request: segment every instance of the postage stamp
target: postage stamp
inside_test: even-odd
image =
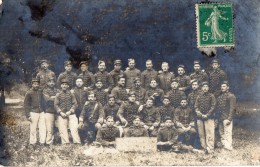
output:
[[[232,3],[230,2],[224,2],[222,3],[217,3],[197,4],[195,5],[196,11],[197,44],[198,48],[205,47],[214,47],[233,46],[235,45],[234,38],[233,14],[233,10]]]

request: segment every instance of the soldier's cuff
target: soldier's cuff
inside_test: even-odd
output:
[[[60,114],[61,113],[61,109],[57,110],[57,113]]]
[[[69,112],[72,114],[74,114],[75,110],[74,109],[70,109]]]
[[[79,122],[83,122],[84,121],[83,118],[79,118]]]

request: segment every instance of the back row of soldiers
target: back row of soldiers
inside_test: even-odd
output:
[[[198,131],[202,148],[209,152],[214,149],[214,120],[218,114],[218,119],[228,120],[232,123],[232,115],[235,104],[235,96],[228,91],[229,87],[226,74],[220,67],[218,60],[212,60],[212,66],[213,70],[207,74],[201,67],[199,61],[194,61],[194,72],[189,76],[185,74],[185,69],[183,65],[178,65],[178,75],[175,77],[173,73],[169,71],[169,66],[167,62],[162,63],[162,71],[158,72],[153,69],[153,65],[151,60],[146,60],[146,65],[147,69],[141,73],[140,70],[136,69],[134,59],[129,59],[127,68],[124,72],[120,69],[122,65],[120,60],[114,60],[115,68],[109,74],[106,70],[106,66],[104,61],[99,61],[98,66],[99,71],[94,75],[88,69],[88,63],[84,61],[80,63],[80,67],[81,73],[77,76],[72,70],[72,65],[69,60],[64,63],[65,71],[59,75],[57,82],[60,87],[61,91],[55,88],[55,84],[56,78],[54,73],[48,69],[48,64],[45,60],[41,62],[41,70],[32,84],[33,89],[26,94],[25,101],[25,109],[28,119],[31,119],[31,125],[30,144],[36,144],[36,131],[37,123],[45,122],[45,132],[48,134],[44,134],[44,128],[40,128],[40,143],[52,144],[53,140],[53,135],[54,113],[58,114],[57,121],[62,143],[69,143],[69,137],[67,129],[68,124],[72,135],[74,143],[91,142],[95,140],[97,130],[100,130],[99,134],[109,128],[104,118],[108,118],[112,117],[115,124],[120,130],[120,136],[122,136],[124,131],[125,136],[136,136],[135,133],[140,133],[133,124],[137,116],[141,120],[140,129],[145,129],[150,136],[158,136],[158,142],[161,134],[158,130],[163,131],[165,122],[170,119],[180,134],[179,138],[187,136],[191,136]],[[225,148],[232,149],[232,145],[226,144],[231,141],[221,133],[221,140]],[[40,90],[34,89],[34,84],[39,84]],[[223,85],[227,85],[225,90],[220,89]],[[41,90],[43,91],[42,98],[39,97]],[[98,135],[96,140],[100,140],[101,135]],[[78,134],[78,126],[82,133]],[[34,90],[39,93],[37,97]],[[217,103],[218,109],[215,110]]]

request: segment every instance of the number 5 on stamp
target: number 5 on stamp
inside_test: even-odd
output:
[[[197,42],[198,48],[205,47],[215,47],[234,46],[234,35],[233,16],[233,12],[232,3],[230,2],[227,2],[223,3],[216,3],[200,4],[196,4],[195,6],[196,10]]]

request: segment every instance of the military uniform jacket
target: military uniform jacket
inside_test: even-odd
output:
[[[181,75],[180,77],[180,75],[176,77],[176,79],[179,83],[179,88],[184,88],[185,91],[189,89],[190,85],[190,77],[186,75]]]
[[[47,82],[49,78],[54,78],[56,81],[56,77],[54,72],[48,69],[46,70],[47,71],[41,70],[37,73],[36,78],[40,80],[40,88],[43,89],[46,85]]]
[[[93,123],[91,124],[97,123],[98,119],[104,118],[104,110],[102,104],[100,102],[96,102],[96,101],[94,102],[86,102],[86,104],[85,104],[79,117],[79,121],[84,121],[88,123]]]
[[[120,120],[122,120],[122,118],[126,119],[128,123],[128,124],[130,127],[133,123],[134,116],[139,116],[138,109],[140,106],[141,105],[137,105],[134,101],[134,103],[128,101],[123,103],[122,103],[120,107],[118,113],[118,117],[119,115]]]
[[[223,120],[227,120],[225,119],[232,121],[233,117],[233,114],[235,110],[236,104],[236,99],[235,95],[229,92],[224,92],[226,93],[221,93],[219,97],[217,99],[217,111],[220,112],[220,119]]]
[[[25,114],[28,119],[30,116],[30,112],[40,113],[44,111],[45,109],[45,102],[42,91],[38,90],[37,90],[32,89],[28,90],[25,96],[24,103]]]
[[[105,118],[109,117],[107,116],[112,116],[116,122],[117,121],[119,120],[119,119],[117,115],[119,109],[119,105],[117,104],[115,104],[112,106],[108,104],[107,103],[104,107],[104,110]]]
[[[116,71],[115,69],[113,70],[108,74],[112,77],[114,85],[114,86],[118,85],[118,79],[120,75],[124,75],[124,72],[122,70],[118,71]]]
[[[157,142],[167,142],[169,141],[173,143],[173,144],[177,144],[178,142],[178,134],[177,129],[176,129],[173,127],[167,128],[169,127],[163,127],[165,128],[161,128],[158,133],[157,138]]]
[[[81,72],[83,73],[79,74],[79,78],[80,76],[82,78],[84,83],[84,87],[88,87],[93,88],[94,86],[95,81],[93,73],[89,71],[84,71],[86,72]]]
[[[167,94],[169,97],[171,104],[174,108],[176,108],[181,105],[180,104],[182,98],[186,98],[186,96],[184,92],[177,89],[175,90],[170,90]]]
[[[148,126],[152,126],[154,122],[160,123],[160,114],[156,108],[154,107],[149,107],[151,108],[144,107],[142,111],[140,113],[141,119],[143,122],[144,123]]]
[[[112,89],[111,94],[113,94],[117,100],[122,101],[127,101],[128,99],[128,95],[125,87],[117,86],[116,87]]]
[[[160,114],[161,120],[160,118],[161,123],[165,122],[167,120],[164,120],[168,117],[172,118],[173,123],[174,121],[174,114],[175,110],[174,107],[173,107],[170,105],[167,106],[163,105],[164,106],[160,106],[158,109],[158,110]]]
[[[60,85],[61,84],[61,80],[66,78],[68,81],[70,88],[71,90],[75,85],[75,80],[76,82],[77,74],[74,72],[70,72],[64,71],[66,72],[62,72],[59,76],[57,80],[57,85]]]
[[[188,96],[188,100],[187,98],[189,106],[192,108],[194,108],[195,103],[196,99],[201,92],[201,91],[197,89],[198,90],[192,90],[192,91]]]
[[[96,138],[96,140],[102,144],[102,145],[106,145],[109,142],[115,141],[115,139],[120,137],[120,133],[118,128],[113,126],[114,127],[102,127],[102,128],[98,130]]]
[[[130,126],[125,135],[127,137],[146,137],[150,136],[148,134],[148,132],[144,127],[140,126],[136,127],[137,126]]]
[[[162,89],[158,88],[151,88],[151,86],[147,91],[146,90],[145,101],[155,93],[159,94],[157,96],[153,96],[154,98],[154,102],[155,106],[159,106],[160,105],[162,100],[164,96],[164,91]]]
[[[65,113],[69,111],[71,111],[71,114],[75,114],[74,113],[77,107],[77,102],[74,94],[73,94],[68,90],[64,91],[60,91],[58,94],[57,92],[54,102],[55,111],[56,110],[58,114],[61,112]]]
[[[183,126],[188,127],[190,123],[194,122],[194,113],[190,107],[185,107],[185,108],[181,106],[179,107],[175,110],[175,119],[176,123],[181,123]]]
[[[95,89],[94,92],[96,96],[96,100],[102,104],[103,107],[107,102],[108,93],[103,90],[105,89]]]
[[[171,88],[172,79],[176,78],[175,77],[173,73],[169,72],[162,72],[162,73],[158,75],[158,77],[159,87],[163,90],[165,91],[163,92],[168,92]]]
[[[190,79],[193,80],[197,80],[199,84],[203,82],[208,82],[208,77],[207,73],[201,70],[197,72],[196,71],[192,73],[191,72]]]
[[[43,93],[45,98],[46,104],[46,113],[54,113],[55,110],[54,105],[54,99],[51,98],[51,96],[56,96],[56,95],[59,91],[58,89],[54,88],[47,87],[43,89]]]
[[[200,111],[202,114],[206,114],[208,118],[213,118],[213,113],[216,106],[216,100],[214,95],[208,92],[206,93],[201,93],[197,98],[195,104],[195,109],[196,111]],[[199,116],[198,119],[201,119]]]
[[[136,101],[140,102],[140,104],[144,104],[145,97],[146,91],[147,90],[141,87],[136,88],[138,87],[134,87],[129,91],[134,91],[136,95]]]
[[[111,76],[107,71],[101,72],[102,71],[98,71],[94,76],[95,82],[99,79],[102,81],[103,85],[103,89],[109,89],[110,92],[111,90],[114,86],[113,78]]]
[[[209,84],[210,92],[214,93],[214,95],[218,95],[220,91],[221,85],[222,82],[224,81],[228,81],[227,75],[226,74],[222,69],[218,68],[217,70],[213,70],[213,71],[209,73]]]
[[[141,74],[141,84],[143,88],[148,89],[150,87],[150,83],[152,79],[153,79],[157,80],[158,72],[153,69],[149,70],[148,69],[144,70]]]
[[[128,89],[132,89],[130,88],[134,87],[134,80],[136,77],[140,77],[141,75],[141,74],[140,70],[135,68],[131,69],[130,68],[128,69],[124,72],[124,74],[126,78],[126,88]]]
[[[81,110],[82,110],[83,107],[88,98],[88,93],[89,95],[88,91],[84,90],[84,89],[83,87],[79,88],[80,87],[76,87],[72,90],[74,90],[74,94],[78,105],[78,109]]]

